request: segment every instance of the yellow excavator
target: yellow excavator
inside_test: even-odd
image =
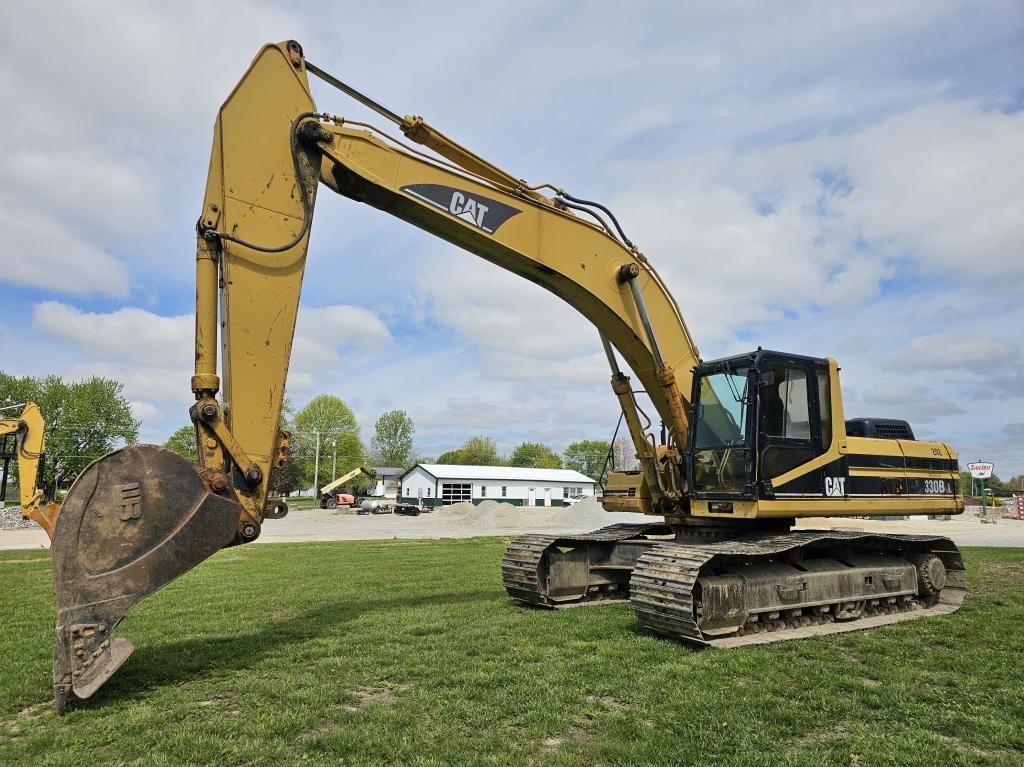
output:
[[[292,41],[263,47],[218,113],[203,207],[197,225],[195,369],[191,382],[198,466],[159,446],[137,445],[114,451],[86,468],[69,491],[52,542],[57,619],[53,683],[58,708],[93,693],[127,658],[133,646],[111,633],[132,605],[221,549],[256,540],[263,524],[287,514],[285,504],[268,501],[268,477],[288,449],[279,421],[318,183],[416,226],[553,292],[594,323],[610,365],[612,385],[635,449],[639,470],[611,472],[601,499],[606,510],[652,514],[651,524],[622,524],[577,537],[526,536],[510,544],[502,562],[504,584],[515,601],[551,607],[629,599],[644,628],[699,644],[742,644],[866,627],[956,610],[964,595],[964,564],[953,542],[941,537],[792,530],[796,518],[962,513],[957,456],[946,444],[916,441],[906,421],[844,418],[836,361],[764,350],[703,362],[675,301],[646,256],[629,240],[611,210],[549,183],[530,185],[464,148],[418,117],[401,117],[305,59],[300,45]],[[402,134],[316,110],[307,76],[314,75],[376,112]],[[630,368],[657,412],[644,414],[624,368]]]
[[[60,510],[59,504],[45,501],[41,485],[45,466],[45,421],[39,408],[34,402],[28,402],[23,405],[6,407],[0,411],[21,407],[21,413],[15,418],[0,418],[0,445],[5,446],[0,452],[0,458],[3,462],[3,475],[0,487],[6,495],[8,459],[15,458],[18,469],[19,491],[22,517],[37,522],[53,540],[55,522]],[[13,436],[13,448],[10,452],[6,450],[7,440]]]

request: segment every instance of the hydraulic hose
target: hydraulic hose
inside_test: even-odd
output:
[[[289,250],[299,244],[308,231],[310,226],[312,217],[309,192],[304,188],[302,172],[297,151],[297,132],[302,121],[311,118],[321,118],[321,114],[316,112],[305,112],[298,115],[293,121],[290,129],[291,151],[296,177],[296,182],[300,187],[303,210],[303,220],[299,232],[291,241],[279,246],[264,246],[252,243],[229,233],[211,229],[202,229],[203,236],[208,239],[218,239],[227,240],[256,251],[266,253],[279,253]]]

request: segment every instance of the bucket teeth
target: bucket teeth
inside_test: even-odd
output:
[[[132,654],[134,647],[128,640],[121,638],[111,638],[108,623],[77,624],[58,627],[54,658],[54,694],[58,712],[63,712],[71,693],[80,699],[88,698],[102,686]]]

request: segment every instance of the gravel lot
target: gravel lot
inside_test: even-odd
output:
[[[294,511],[284,519],[266,521],[259,543],[336,540],[455,538],[488,535],[512,535],[530,532],[553,533],[584,533],[616,522],[651,521],[658,518],[605,512],[593,498],[572,506],[561,508],[523,508],[487,501],[478,506],[460,504],[416,517],[392,515],[359,515],[324,511],[317,509]],[[1004,519],[995,524],[982,524],[972,508],[961,516],[947,521],[920,519],[887,522],[858,519],[809,519],[800,521],[797,527],[815,529],[835,528],[896,533],[946,535],[962,546],[1024,547],[1024,521]],[[44,532],[34,525],[27,529],[0,529],[0,549],[21,549],[47,547],[49,542]]]

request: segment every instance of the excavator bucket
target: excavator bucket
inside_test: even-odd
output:
[[[233,540],[240,513],[239,504],[211,493],[191,464],[172,451],[152,445],[138,445],[117,450],[90,464],[74,483],[57,518],[52,547],[53,573],[57,618],[53,673],[55,699],[58,711],[63,711],[71,695],[87,699],[125,662],[135,648],[127,640],[110,636],[115,627],[133,605],[201,562]]]
[[[29,511],[27,516],[41,526],[47,534],[52,542],[57,518],[60,512],[60,505],[56,503],[49,503],[46,505]]]

